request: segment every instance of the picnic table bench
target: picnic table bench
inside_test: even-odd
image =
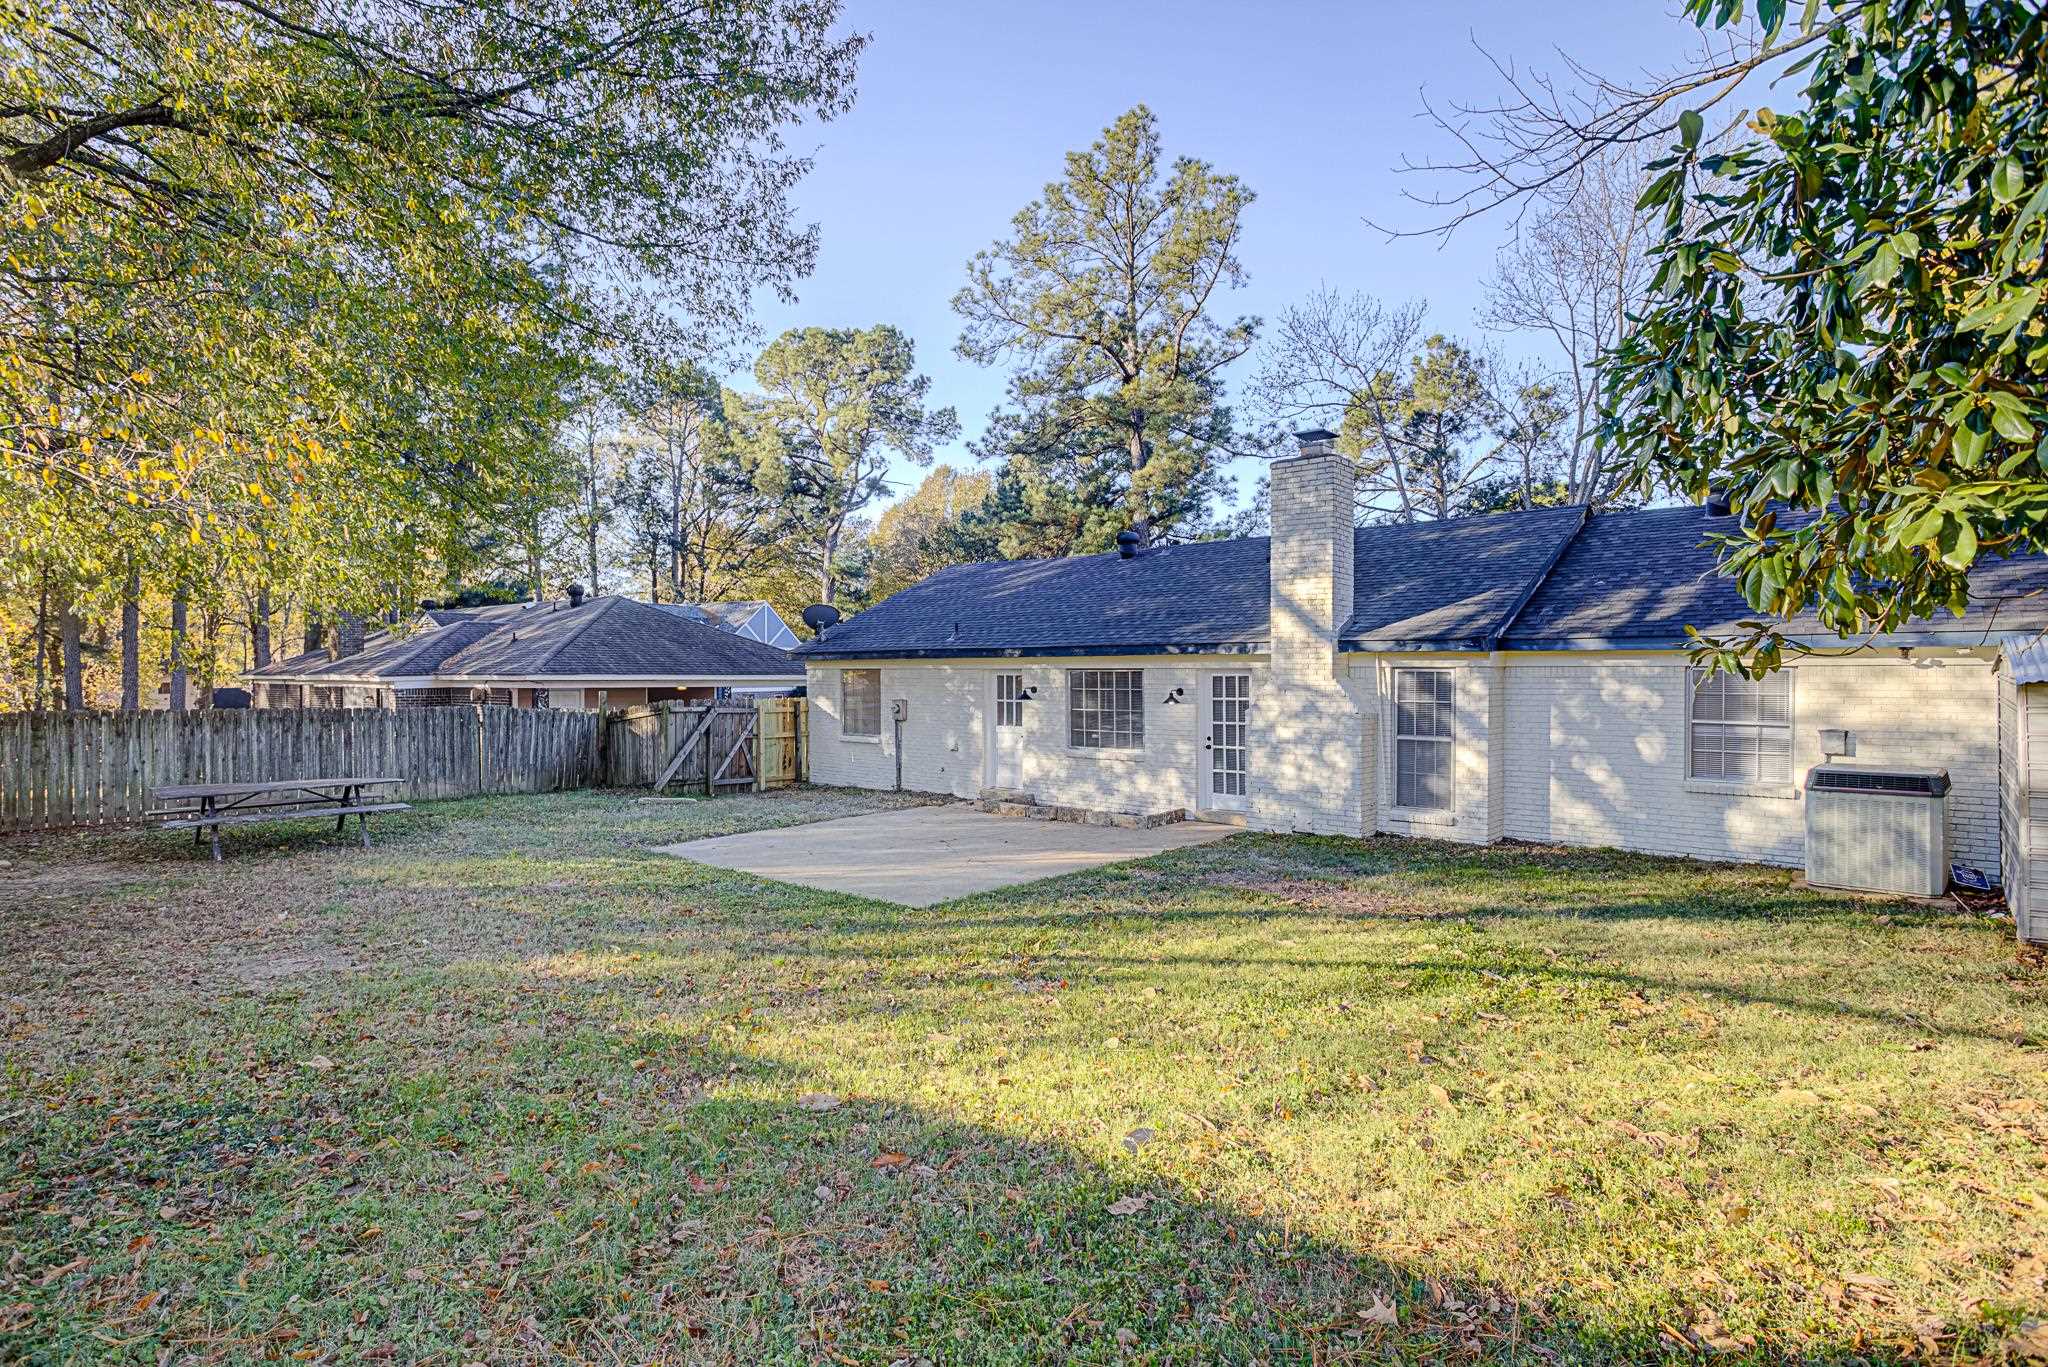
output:
[[[210,830],[213,860],[221,861],[220,828],[269,821],[335,816],[337,833],[344,830],[348,816],[357,816],[362,847],[369,848],[368,817],[376,814],[410,810],[410,803],[376,800],[364,790],[393,785],[401,780],[389,777],[333,777],[251,782],[233,782],[172,785],[152,790],[152,801],[159,805],[146,815],[159,821],[164,829],[193,829],[195,845],[201,842],[203,832]]]

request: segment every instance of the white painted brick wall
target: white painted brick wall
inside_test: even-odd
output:
[[[909,790],[973,798],[986,786],[984,759],[992,677],[999,672],[1020,673],[1036,697],[1024,705],[1023,790],[1045,803],[1106,811],[1148,813],[1178,808],[1192,812],[1200,807],[1209,678],[1215,672],[1251,673],[1254,714],[1263,706],[1267,669],[1262,657],[1232,656],[1056,657],[999,661],[881,662],[882,736],[879,742],[843,738],[839,727],[839,667],[816,663],[808,667],[812,779],[817,783],[887,789],[895,782],[895,751],[889,704],[898,697],[909,700],[909,718],[903,726],[903,786]],[[1136,751],[1076,749],[1068,747],[1068,669],[1141,669],[1145,710],[1145,745]],[[1169,705],[1163,700],[1175,687],[1183,690],[1181,701]]]
[[[878,742],[840,736],[838,666],[810,666],[811,777],[820,783],[888,789],[896,772],[889,702],[906,697],[903,784],[909,790],[972,798],[985,786],[983,748],[991,677],[997,670],[1020,672],[1037,697],[1025,707],[1024,789],[1044,802],[1131,813],[1200,808],[1208,677],[1218,670],[1253,674],[1252,823],[1255,828],[1357,834],[1373,830],[1482,843],[1502,837],[1798,866],[1803,862],[1803,797],[1703,790],[1685,778],[1685,659],[1670,655],[1455,657],[1390,655],[1347,660],[1348,688],[1307,682],[1277,687],[1262,656],[1159,656],[952,662],[881,662],[883,735]],[[1795,667],[1794,775],[1821,761],[1817,732],[1839,727],[1853,734],[1855,763],[1945,767],[1953,780],[1949,803],[1951,857],[1987,870],[1999,867],[1996,676],[1983,659],[1871,657],[1804,661]],[[1453,812],[1447,825],[1392,808],[1390,669],[1404,664],[1452,668],[1456,674],[1457,751]],[[1136,753],[1072,750],[1066,744],[1068,668],[1143,669],[1147,744]],[[1186,690],[1183,704],[1162,701],[1175,686]]]
[[[1270,557],[1270,687],[1256,699],[1252,715],[1248,825],[1264,831],[1362,835],[1373,829],[1370,697],[1360,689],[1336,649],[1336,639],[1353,606],[1355,467],[1349,458],[1330,452],[1274,462],[1270,470],[1273,529]]]
[[[1595,657],[1534,664],[1519,656],[1507,665],[1506,835],[1523,839],[1801,866],[1804,853],[1803,795],[1796,789],[1779,796],[1706,791],[1686,780],[1686,662],[1676,652],[1668,657]],[[1946,767],[1953,782],[1948,805],[1951,858],[1989,871],[1998,867],[1997,714],[1993,671],[1984,659],[1867,657],[1841,660],[1809,659],[1794,667],[1794,783],[1822,759],[1818,731],[1842,727],[1852,734],[1854,764]]]
[[[1498,767],[1503,756],[1493,719],[1501,704],[1496,669],[1485,657],[1405,653],[1351,658],[1350,671],[1354,686],[1375,718],[1378,740],[1372,769],[1365,779],[1373,788],[1379,832],[1482,844],[1500,838]],[[1415,812],[1396,806],[1395,757],[1394,671],[1405,668],[1444,669],[1453,674],[1454,732],[1452,807],[1448,812]]]

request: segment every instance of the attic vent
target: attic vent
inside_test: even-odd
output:
[[[1817,791],[1847,791],[1915,796],[1942,796],[1948,791],[1949,781],[1945,771],[1898,771],[1858,770],[1835,766],[1818,766],[1809,773],[1808,788]]]

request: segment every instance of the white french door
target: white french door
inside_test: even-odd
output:
[[[1024,683],[1022,673],[999,672],[993,675],[991,685],[988,787],[1013,790],[1022,788]]]
[[[1212,811],[1246,811],[1248,806],[1248,765],[1250,689],[1250,673],[1217,673],[1208,677],[1205,747],[1205,806]]]

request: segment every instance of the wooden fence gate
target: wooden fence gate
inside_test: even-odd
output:
[[[803,699],[774,698],[751,702],[698,703],[668,702],[629,707],[606,714],[604,781],[607,786],[718,793],[769,788],[803,781],[807,772],[806,711]]]

